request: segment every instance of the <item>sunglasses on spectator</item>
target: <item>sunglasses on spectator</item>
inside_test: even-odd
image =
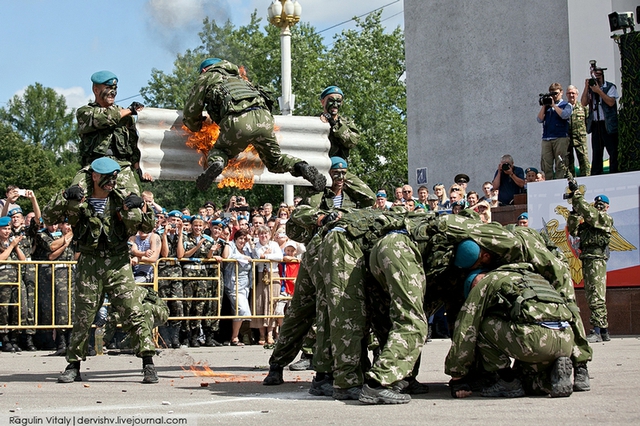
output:
[[[404,190],[401,192],[405,193],[409,193],[413,191],[411,190]]]

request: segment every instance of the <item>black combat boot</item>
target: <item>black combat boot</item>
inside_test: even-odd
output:
[[[2,338],[2,351],[5,352],[15,352],[15,350],[12,345],[10,341],[9,335],[5,333]]]
[[[201,191],[205,191],[210,188],[211,185],[224,169],[225,165],[223,160],[219,158],[215,158],[209,165],[209,166],[204,172],[200,174],[196,180],[196,185],[197,189]]]
[[[56,340],[56,350],[55,352],[50,355],[52,356],[64,356],[66,355],[67,345],[67,341],[64,330],[59,330],[57,331]]]
[[[302,176],[306,180],[311,183],[312,187],[314,191],[319,192],[323,191],[327,184],[325,176],[318,171],[316,167],[309,165],[306,161],[302,161],[294,164],[294,176]]]
[[[25,347],[27,351],[36,351],[37,349],[33,341],[33,334],[25,334]]]

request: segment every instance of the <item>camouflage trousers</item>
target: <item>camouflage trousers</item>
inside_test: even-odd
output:
[[[22,300],[22,325],[35,325],[35,291],[36,287],[35,282],[35,265],[24,265],[22,268],[22,283],[23,281]],[[26,329],[24,333],[34,335],[35,333],[35,329]]]
[[[421,254],[417,246],[405,233],[391,233],[379,240],[372,248],[369,263],[371,271],[381,289],[382,299],[375,301],[379,312],[371,319],[382,350],[370,370],[365,374],[371,378],[386,386],[410,376],[419,357],[427,335],[427,320],[423,307],[423,302],[426,286]]]
[[[18,285],[20,285],[20,281],[18,279],[18,272],[17,265],[10,265],[0,265],[4,268],[0,270],[0,299],[0,304],[13,304],[17,303],[18,297]],[[18,311],[17,306],[0,306],[0,326],[9,325],[18,325]],[[0,330],[1,333],[5,333],[11,330]]]
[[[182,299],[184,296],[182,280],[177,280],[165,279],[168,278],[175,278],[182,277],[182,269],[180,265],[175,265],[159,266],[158,271],[158,293],[161,298],[166,299],[172,298],[177,299]],[[183,300],[169,300],[167,303],[171,317],[184,317]],[[177,320],[172,320],[170,324],[179,327],[183,321]]]
[[[325,237],[320,247],[318,260],[322,280],[317,283],[317,328],[316,349],[314,353],[314,364],[318,372],[333,373],[335,387],[345,389],[363,384],[362,359],[362,343],[364,338],[366,325],[366,313],[364,287],[367,261],[362,249],[348,238],[347,234],[338,228],[334,228]]]
[[[570,357],[574,345],[572,329],[554,330],[535,324],[521,324],[495,317],[486,317],[481,324],[477,344],[478,352],[485,370],[490,372],[510,367],[512,358],[516,360],[518,367],[522,373],[525,388],[536,393],[544,392],[548,393],[550,389],[549,371],[557,357]]]
[[[116,187],[124,192],[124,194],[134,193],[141,196],[141,191],[134,172],[131,167],[130,163],[116,160],[121,167],[121,171],[117,175]],[[91,174],[87,174],[82,168],[75,176],[72,182],[72,185],[78,185],[87,192],[87,188],[92,188]]]
[[[102,305],[105,294],[108,295],[111,307],[123,320],[123,331],[129,333],[132,347],[138,348],[137,356],[154,356],[156,347],[152,337],[152,325],[147,319],[142,306],[144,295],[136,290],[136,285],[132,272],[127,251],[117,252],[102,252],[91,255],[82,254],[78,259],[77,270],[76,291],[74,297],[75,308],[73,326],[70,342],[67,349],[67,362],[85,361],[88,347],[89,334],[97,311]]]
[[[263,163],[271,173],[284,173],[288,172],[294,174],[294,165],[303,160],[282,153],[274,132],[274,118],[266,109],[257,109],[245,112],[239,115],[228,115],[219,122],[220,132],[219,137],[208,156],[209,164],[218,160],[222,160],[226,166],[228,160],[235,157],[246,149],[249,144],[253,145]]]
[[[211,288],[213,285],[217,285],[217,281],[201,280],[183,280],[184,298],[211,298],[213,292]],[[183,302],[185,316],[201,317],[209,315],[210,311],[210,300],[191,300]],[[198,264],[183,265],[183,277],[208,277],[205,265]],[[195,337],[199,336],[201,327],[205,330],[210,332],[211,320],[197,320],[188,320],[188,328]],[[188,330],[183,323],[183,330]]]
[[[588,306],[590,310],[590,323],[594,326],[602,328],[608,328],[608,323],[606,303],[606,266],[607,260],[602,258],[587,258],[581,257],[584,281],[585,294]]]
[[[575,149],[575,154],[578,159],[579,171],[579,176],[590,176],[591,172],[591,164],[589,160],[587,139],[586,135],[579,137],[570,136],[570,140],[568,150],[568,168],[573,174],[575,170],[575,161],[573,152]]]
[[[68,266],[62,265],[54,269],[54,274],[52,277],[52,267],[48,265],[39,264],[38,291],[38,321],[39,325],[70,325],[70,317],[69,290],[70,286],[69,275],[71,270]],[[72,281],[74,276],[71,276]]]
[[[293,361],[302,347],[303,353],[312,354],[316,338],[313,328],[316,318],[316,290],[315,281],[318,276],[318,245],[319,239],[314,239],[306,246],[307,250],[303,256],[298,275],[295,281],[295,288],[290,305],[286,312],[274,350],[269,360],[269,364],[275,364],[284,367]]]

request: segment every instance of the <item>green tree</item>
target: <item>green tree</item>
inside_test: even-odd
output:
[[[71,182],[77,168],[69,167],[58,167],[55,156],[53,152],[25,141],[23,137],[6,124],[0,123],[0,167],[3,171],[0,175],[0,188],[4,191],[8,185],[15,185],[21,188],[33,190],[38,198],[41,207],[49,201],[55,192],[67,187]],[[18,203],[28,211],[32,209],[29,201],[21,198]]]
[[[339,85],[345,92],[344,115],[351,117],[362,130],[363,136],[359,145],[351,154],[350,168],[360,175],[374,190],[383,186],[389,189],[407,181],[406,102],[406,90],[403,77],[405,71],[404,54],[404,36],[399,28],[389,33],[381,26],[381,11],[357,21],[357,29],[342,32],[335,36],[332,48],[328,52],[319,33],[310,25],[301,22],[292,28],[292,89],[296,97],[294,115],[320,116],[321,110],[318,94],[328,85]],[[277,93],[281,93],[280,66],[280,29],[269,24],[260,29],[261,19],[254,10],[249,24],[236,28],[228,21],[222,26],[207,18],[200,33],[201,45],[177,56],[172,74],[154,69],[148,85],[140,90],[148,106],[181,109],[197,76],[197,67],[205,57],[220,57],[245,67],[251,80],[262,85],[271,85]],[[228,195],[238,193],[232,189],[220,191],[214,188],[204,195],[195,190],[194,183],[158,182],[151,188],[159,199],[165,199],[168,206],[187,206],[192,198],[199,206],[205,199],[228,201]],[[280,186],[256,185],[249,194],[244,194],[253,205],[277,201],[282,198]]]
[[[52,88],[48,88],[39,83],[28,86],[22,96],[15,95],[7,104],[7,108],[0,108],[0,120],[8,124],[26,140],[34,145],[58,152],[63,150],[69,142],[77,143],[78,139],[75,130],[74,118],[75,110],[68,111],[65,97],[56,93]]]

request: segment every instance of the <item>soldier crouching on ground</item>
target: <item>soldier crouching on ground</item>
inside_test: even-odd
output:
[[[472,386],[467,379],[476,362],[487,372],[496,374],[493,384],[483,388],[481,395],[487,397],[520,397],[526,394],[548,394],[552,397],[566,397],[572,394],[572,364],[569,357],[575,344],[571,324],[573,313],[564,298],[540,275],[533,272],[533,267],[525,262],[501,266],[490,272],[477,269],[469,274],[464,285],[466,300],[457,318],[451,348],[445,362],[445,373],[451,375],[450,387],[452,396],[458,398],[471,396]],[[511,369],[511,358],[516,360],[515,368]]]
[[[123,331],[130,331],[132,346],[138,348],[137,354],[143,361],[143,383],[158,383],[158,378],[152,358],[156,349],[152,336],[153,324],[146,315],[142,306],[144,294],[135,291],[136,285],[129,260],[127,240],[139,231],[152,232],[154,224],[154,217],[140,197],[134,194],[125,195],[115,187],[120,166],[114,160],[104,157],[93,161],[90,168],[93,185],[86,195],[83,189],[78,186],[73,186],[55,196],[44,210],[43,217],[47,223],[59,223],[66,217],[72,227],[80,256],[78,260],[76,290],[74,298],[75,309],[72,333],[66,357],[69,364],[57,380],[61,383],[69,383],[82,380],[80,373],[80,362],[86,359],[89,335],[93,320],[106,294],[116,312],[124,319]]]

